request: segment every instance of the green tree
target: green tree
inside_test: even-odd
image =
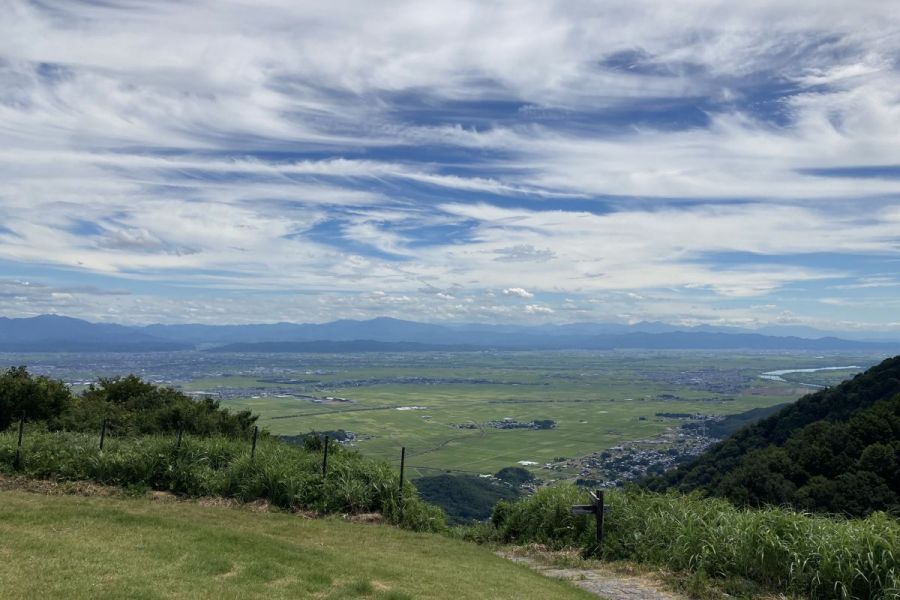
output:
[[[148,383],[133,375],[124,377],[101,378],[96,385],[92,384],[72,406],[71,410],[64,416],[66,429],[71,429],[80,427],[96,428],[103,419],[107,419],[113,431],[128,433],[154,433],[175,431],[182,427],[189,433],[200,434],[222,434],[230,436],[247,436],[258,418],[247,410],[233,413],[221,407],[218,401],[208,398],[196,400],[177,390]]]
[[[72,394],[63,382],[45,377],[31,375],[24,366],[9,368],[0,375],[0,430],[4,430],[22,414],[30,421],[39,420],[43,421],[52,419],[61,413],[71,400]]]
[[[723,478],[716,491],[717,495],[721,495],[738,504],[757,506],[768,504],[787,504],[792,500],[796,487],[792,480],[800,478],[796,467],[784,449],[776,447],[771,447],[751,453],[740,467],[730,472]]]

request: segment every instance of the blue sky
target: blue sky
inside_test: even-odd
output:
[[[662,320],[675,323],[743,326],[800,325],[865,333],[900,332],[900,18],[887,2],[671,2],[659,0],[588,2],[399,2],[190,1],[45,3],[7,0],[0,28],[0,315],[23,316],[53,312],[102,321],[246,323],[388,316],[433,321],[519,323]]]

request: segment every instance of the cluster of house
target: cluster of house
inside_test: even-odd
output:
[[[704,428],[679,427],[670,429],[654,437],[621,444],[600,452],[545,465],[546,468],[556,471],[577,472],[576,483],[591,487],[610,488],[617,487],[655,473],[660,473],[703,453],[720,439],[708,435]],[[710,420],[713,418],[698,414],[697,420]]]

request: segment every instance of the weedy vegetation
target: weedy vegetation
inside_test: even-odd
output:
[[[107,439],[101,451],[95,434],[40,431],[33,427],[25,431],[19,466],[15,464],[17,433],[14,429],[0,434],[0,472],[16,472],[30,477],[65,481],[84,480],[117,486],[168,491],[189,497],[218,496],[242,501],[265,500],[278,507],[290,510],[310,510],[322,514],[380,512],[388,522],[417,531],[440,531],[445,529],[445,517],[439,508],[421,501],[412,483],[404,482],[401,495],[399,474],[387,463],[367,458],[334,444],[330,444],[327,476],[322,475],[323,453],[311,443],[309,448],[292,446],[270,438],[260,439],[254,457],[246,440],[216,436],[206,437],[184,436],[180,444],[174,436],[135,436]]]
[[[861,520],[807,514],[784,508],[741,509],[723,500],[702,498],[698,495],[660,494],[631,489],[606,495],[610,511],[602,548],[595,547],[593,518],[569,514],[570,505],[587,503],[587,493],[573,486],[563,485],[540,490],[534,495],[514,503],[500,501],[493,512],[491,525],[476,527],[462,534],[477,541],[537,543],[553,548],[580,547],[587,554],[662,566],[677,571],[725,579],[737,577],[756,582],[774,590],[822,600],[884,600],[900,598],[900,522],[884,513],[875,513]]]

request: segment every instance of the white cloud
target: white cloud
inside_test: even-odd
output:
[[[527,314],[546,315],[551,315],[555,313],[555,311],[549,307],[540,305],[528,305],[525,307],[525,311]]]
[[[534,297],[535,295],[522,288],[515,287],[513,288],[507,288],[502,290],[503,295],[508,296],[512,296],[525,299],[529,299]]]
[[[787,287],[833,282],[834,295],[889,287],[890,282],[867,277],[853,262],[891,260],[900,252],[900,179],[894,176],[851,177],[839,170],[823,178],[821,170],[894,165],[900,155],[900,89],[898,19],[881,0],[858,1],[850,12],[842,1],[669,3],[658,0],[594,3],[449,1],[383,4],[340,0],[323,5],[275,0],[120,4],[102,3],[37,4],[11,0],[0,27],[0,262],[40,272],[48,266],[123,282],[140,281],[210,293],[328,293],[346,299],[317,314],[364,314],[396,308],[447,319],[517,319],[523,313],[557,319],[568,296],[567,314],[587,318],[586,299],[609,293],[609,309],[621,314],[742,322],[755,317],[726,303],[773,296]],[[46,293],[33,305],[100,314],[141,298],[67,292],[45,272]],[[246,317],[242,303],[207,300],[184,304],[184,312]],[[514,299],[541,296],[542,305],[512,306],[493,302],[491,287]],[[147,300],[160,319],[179,310],[174,296]],[[706,297],[701,308],[676,298],[654,299],[658,289]],[[261,303],[274,315],[296,314],[274,300]],[[654,118],[631,122],[629,116],[652,104]],[[839,269],[813,257],[840,253]],[[759,308],[771,321],[780,313]]]

